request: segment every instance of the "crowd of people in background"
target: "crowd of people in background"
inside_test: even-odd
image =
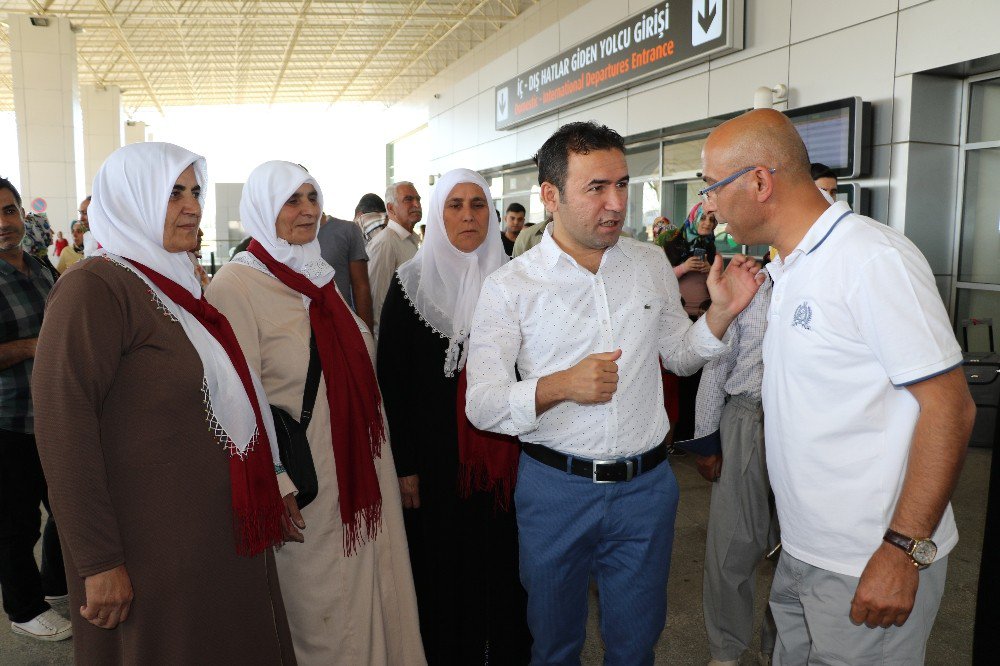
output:
[[[73,639],[77,664],[578,664],[585,637],[590,582],[597,586],[606,664],[650,664],[667,618],[667,589],[679,493],[668,456],[694,453],[699,473],[712,485],[703,580],[704,616],[713,666],[737,665],[753,641],[755,570],[766,556],[779,561],[756,657],[762,663],[922,663],[957,533],[949,504],[974,416],[957,346],[927,262],[908,239],[836,202],[836,173],[810,160],[788,118],[767,109],[739,116],[712,131],[703,151],[703,189],[682,225],[657,217],[649,244],[625,236],[629,176],[622,136],[598,123],[569,123],[547,138],[535,157],[545,219],[530,226],[519,202],[497,211],[488,182],[476,171],[456,168],[439,177],[426,203],[412,181],[361,196],[350,221],[324,213],[323,188],[304,166],[285,161],[266,161],[249,173],[239,206],[246,239],[214,276],[199,261],[206,159],[171,143],[134,144],[115,151],[100,169],[66,240],[43,215],[25,214],[16,185],[0,179],[0,585],[13,632],[43,640]],[[741,244],[771,246],[763,262],[741,254],[724,258],[714,239],[719,224]],[[39,569],[31,552],[40,535],[42,504],[48,512]],[[51,607],[68,598],[68,619]]]

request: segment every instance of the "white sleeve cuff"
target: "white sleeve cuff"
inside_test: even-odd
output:
[[[509,402],[511,420],[519,434],[525,433],[536,429],[538,421],[536,413],[536,390],[538,379],[534,378],[515,383],[511,388]]]
[[[710,359],[717,357],[728,348],[732,336],[731,332],[732,324],[727,328],[722,340],[717,339],[708,327],[705,317],[701,315],[692,327],[688,337],[693,351],[703,358]]]

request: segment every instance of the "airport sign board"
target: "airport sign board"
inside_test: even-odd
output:
[[[743,49],[744,0],[671,0],[660,2],[503,83],[495,88],[496,130],[509,129],[538,117],[593,97],[697,64],[710,58]]]

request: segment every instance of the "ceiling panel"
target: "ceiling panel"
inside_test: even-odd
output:
[[[301,0],[293,2],[277,0],[214,1],[170,0],[0,0],[0,110],[12,109],[10,46],[4,19],[10,13],[67,17],[77,34],[79,84],[116,85],[122,88],[122,102],[126,109],[180,105],[290,102],[399,101],[540,0]]]

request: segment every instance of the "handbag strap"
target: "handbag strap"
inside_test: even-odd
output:
[[[303,403],[300,418],[300,425],[304,431],[310,422],[318,391],[319,382],[321,371],[321,365],[316,342],[315,333],[311,331],[310,342],[310,353],[309,362],[303,398]]]

